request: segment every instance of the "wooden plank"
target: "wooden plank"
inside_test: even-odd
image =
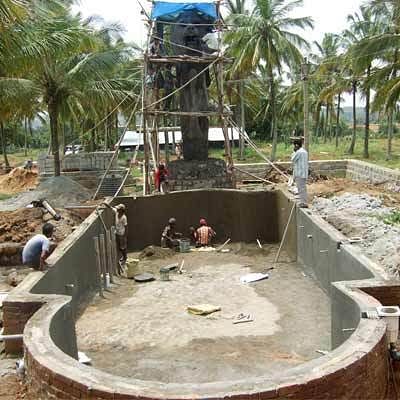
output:
[[[101,278],[101,269],[100,249],[99,240],[98,236],[93,238],[94,242],[95,254],[96,260],[97,272],[98,282],[99,292],[101,297],[104,297],[103,290],[103,288]]]
[[[201,117],[201,116],[205,117],[210,116],[220,116],[221,112],[213,111],[201,111],[197,112],[193,111],[191,112],[177,111],[154,110],[153,110],[149,109],[147,111],[148,114],[157,115],[171,115],[196,117],[197,116]],[[229,111],[224,111],[221,115],[233,115],[233,113]]]
[[[119,263],[119,258],[116,241],[116,230],[115,226],[112,226],[111,229],[111,240],[112,244],[113,262],[114,270],[115,270],[117,274],[121,275],[122,272]]]

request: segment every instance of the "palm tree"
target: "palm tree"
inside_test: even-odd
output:
[[[266,65],[269,84],[270,110],[269,109],[272,141],[272,148],[271,157],[273,161],[276,157],[277,139],[277,91],[276,82],[277,78],[282,72],[284,65],[292,67],[300,64],[303,58],[299,49],[301,47],[307,47],[308,43],[298,34],[293,32],[293,28],[304,29],[308,27],[313,28],[312,18],[308,17],[293,18],[288,15],[295,8],[303,4],[302,0],[256,0],[254,8],[250,15],[240,14],[232,16],[237,28],[227,33],[226,40],[235,59],[233,70],[242,74],[251,71],[257,71],[261,63]]]
[[[380,13],[375,13],[372,7],[362,6],[359,14],[349,18],[354,32],[347,30],[347,35],[355,41],[350,45],[346,55],[348,60],[349,68],[354,72],[355,76],[360,75],[361,85],[365,98],[365,124],[364,145],[363,154],[364,158],[369,158],[369,130],[371,101],[371,77],[373,60],[379,58],[377,55],[383,50],[382,46],[383,36],[386,36],[386,17]],[[378,42],[381,47],[377,47]]]

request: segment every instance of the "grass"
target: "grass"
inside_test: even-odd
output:
[[[6,200],[13,197],[14,196],[16,196],[12,194],[0,193],[0,201],[5,200]]]
[[[8,154],[8,159],[12,167],[22,166],[26,160],[30,158],[33,160],[37,160],[39,154],[44,152],[48,149],[30,149],[25,157],[24,152],[24,150]]]

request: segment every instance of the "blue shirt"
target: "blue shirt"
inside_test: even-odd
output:
[[[40,258],[43,251],[49,251],[50,247],[50,241],[45,235],[41,234],[37,234],[28,241],[24,247],[22,254],[22,258],[23,264],[26,264],[40,266]]]
[[[296,178],[303,178],[307,179],[309,174],[308,167],[308,155],[307,151],[303,148],[302,147],[292,154],[291,159],[293,163],[293,177]]]

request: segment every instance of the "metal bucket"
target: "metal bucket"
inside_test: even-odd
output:
[[[160,269],[160,280],[163,281],[167,281],[171,280],[169,278],[169,269],[164,267]]]
[[[188,239],[183,239],[179,240],[179,251],[182,253],[189,252],[190,250],[190,240]]]

